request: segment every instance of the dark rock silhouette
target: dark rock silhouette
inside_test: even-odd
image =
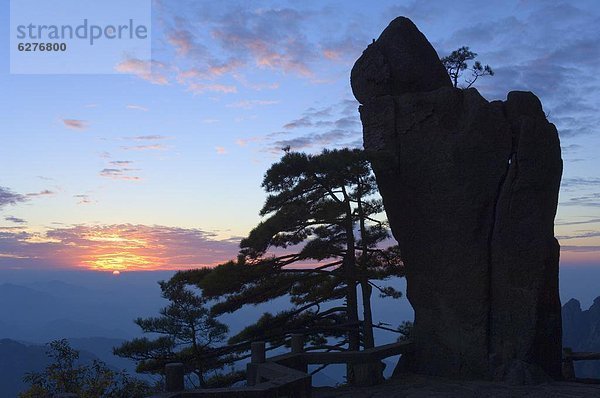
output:
[[[600,352],[600,296],[594,300],[593,305],[587,310],[582,311],[580,302],[575,299],[569,300],[562,308],[563,342],[563,346],[571,348],[574,352]],[[584,378],[600,378],[600,361],[577,361],[575,364],[575,372],[577,377]]]
[[[506,101],[487,102],[475,89],[460,90],[453,87],[434,49],[410,20],[400,17],[391,22],[378,39],[366,49],[353,68],[351,81],[354,94],[362,104],[360,108],[365,149],[373,152],[373,165],[393,233],[400,245],[407,269],[407,296],[415,311],[414,339],[416,350],[412,357],[404,359],[403,366],[417,372],[442,376],[506,380],[515,383],[539,382],[549,377],[559,379],[561,370],[561,320],[558,280],[559,245],[554,237],[553,226],[562,169],[559,139],[555,127],[547,121],[538,97],[528,92],[510,92]]]
[[[440,62],[436,52],[424,36],[408,18],[398,17],[384,30],[378,40],[369,45],[362,55],[356,62],[351,72],[352,91],[359,102],[364,103],[373,98],[385,95],[399,95],[403,93],[429,91],[443,86],[451,87],[452,83],[444,67]]]

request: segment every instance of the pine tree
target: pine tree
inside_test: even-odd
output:
[[[469,47],[464,46],[454,51],[448,56],[442,58],[441,61],[445,67],[453,83],[454,87],[458,87],[458,79],[461,77],[465,70],[469,70],[471,74],[469,78],[464,78],[467,85],[465,88],[471,87],[479,77],[488,75],[493,76],[494,72],[490,66],[488,65],[483,66],[480,61],[475,61],[473,65],[469,67],[467,62],[476,58],[478,54],[470,51]]]
[[[196,285],[201,288],[205,299],[218,300],[211,309],[214,316],[236,311],[245,305],[261,303],[289,294],[293,308],[274,314],[265,314],[257,323],[246,328],[229,340],[230,345],[259,339],[269,341],[272,347],[281,346],[287,333],[302,332],[308,335],[311,349],[344,350],[357,350],[374,346],[373,323],[370,301],[372,287],[378,288],[382,295],[399,297],[400,293],[390,287],[382,288],[372,281],[402,275],[403,269],[397,247],[383,249],[378,246],[388,237],[386,223],[380,219],[383,208],[381,200],[375,197],[377,187],[364,151],[345,149],[323,152],[317,155],[288,152],[266,172],[262,185],[269,195],[260,213],[265,218],[241,243],[241,250],[239,258],[210,270],[206,269],[180,272],[173,279]],[[363,300],[363,321],[359,322],[357,286],[361,288]]]
[[[169,305],[162,309],[159,317],[139,318],[134,321],[145,333],[160,334],[156,339],[136,338],[123,344],[114,350],[114,354],[137,361],[137,371],[141,373],[162,374],[167,363],[176,362],[183,362],[186,373],[196,376],[188,380],[192,385],[204,388],[230,384],[242,378],[243,374],[235,373],[225,376],[219,371],[235,359],[229,355],[221,356],[212,355],[215,346],[223,342],[228,331],[227,326],[218,321],[207,309],[205,299],[183,283],[173,280],[166,282],[159,282],[163,297],[169,301]]]

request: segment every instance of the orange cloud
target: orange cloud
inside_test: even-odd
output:
[[[216,240],[214,234],[197,229],[190,229],[174,227],[124,224],[115,225],[81,225],[50,230],[43,234],[27,232],[24,228],[0,228],[0,252],[5,254],[0,260],[0,265],[17,266],[24,263],[30,267],[59,268],[77,268],[112,271],[176,270],[212,266],[235,257],[238,250],[238,242],[231,240]]]

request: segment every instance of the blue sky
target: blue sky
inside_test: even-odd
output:
[[[364,48],[398,15],[410,17],[442,56],[466,44],[495,69],[496,76],[479,79],[476,86],[488,100],[505,99],[508,90],[531,90],[540,97],[549,118],[560,131],[565,167],[556,231],[563,246],[563,264],[600,264],[600,188],[599,165],[600,79],[597,73],[600,50],[600,3],[593,1],[461,1],[453,2],[431,1],[325,2],[154,1],[152,8],[152,60],[141,60],[124,55],[109,75],[18,75],[9,73],[9,1],[3,0],[1,14],[0,130],[0,267],[136,269],[184,268],[220,262],[235,255],[237,243],[259,220],[258,213],[265,196],[260,187],[264,171],[281,156],[281,147],[314,152],[326,147],[361,146],[361,127],[349,84],[349,70]]]

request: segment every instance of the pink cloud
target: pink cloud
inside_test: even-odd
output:
[[[115,70],[122,73],[131,74],[155,84],[164,85],[168,84],[168,79],[164,73],[167,68],[166,64],[154,60],[150,61],[142,60],[134,58],[128,58],[115,66]]]
[[[339,60],[341,57],[341,53],[338,51],[329,49],[325,49],[324,51],[323,49],[323,54],[325,57],[326,58],[332,60]]]
[[[159,135],[142,135],[144,136],[139,136],[131,137],[135,140],[140,141],[148,141],[159,140],[163,140],[168,138],[167,136]]]
[[[259,141],[261,139],[258,137],[251,137],[249,138],[240,138],[235,141],[236,145],[240,146],[241,147],[247,146],[250,143]]]
[[[192,50],[195,46],[194,39],[192,35],[188,30],[183,29],[171,30],[167,35],[167,41],[175,48],[177,53],[181,55],[188,55]]]
[[[106,168],[101,170],[99,174],[100,176],[108,178],[115,180],[136,181],[140,181],[142,177],[130,175],[129,173],[133,171],[139,171],[139,169],[121,168]]]
[[[237,93],[237,88],[236,86],[220,84],[210,84],[196,83],[192,83],[188,85],[188,90],[196,94],[203,93],[207,91],[215,92],[228,93]]]
[[[256,106],[262,106],[273,105],[279,103],[279,101],[273,100],[243,100],[234,103],[228,104],[227,107],[234,108],[243,108],[248,109],[252,108]]]
[[[265,68],[276,69],[286,72],[291,72],[307,77],[313,76],[309,63],[316,58],[312,45],[304,35],[300,23],[305,19],[306,15],[289,8],[267,9],[263,8],[254,10],[242,9],[236,9],[222,16],[215,24],[211,31],[212,36],[224,49],[229,51],[239,58],[251,58],[257,66]]]
[[[124,150],[142,151],[155,150],[164,150],[168,149],[164,145],[160,144],[154,144],[152,145],[144,145],[126,146],[120,147]]]
[[[236,73],[232,76],[245,87],[249,88],[253,90],[259,91],[267,89],[270,90],[278,89],[281,85],[277,82],[271,83],[260,83],[250,82],[243,74]]]
[[[126,109],[138,110],[146,112],[149,110],[148,108],[138,105],[131,104],[126,106],[128,108]]]
[[[76,130],[83,130],[87,129],[88,125],[88,122],[84,120],[72,119],[62,119],[63,124],[68,128]]]
[[[353,33],[348,33],[345,37],[341,37],[336,40],[329,41],[322,45],[322,54],[327,60],[347,63],[351,65],[360,55],[369,43],[365,38],[360,35],[357,35]]]

